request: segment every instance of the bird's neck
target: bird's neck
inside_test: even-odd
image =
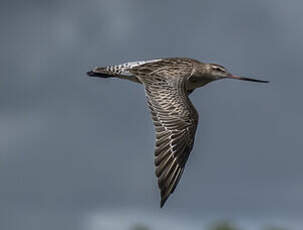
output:
[[[187,82],[186,87],[187,90],[190,90],[202,87],[212,81],[211,79],[199,76],[194,75],[190,77]]]

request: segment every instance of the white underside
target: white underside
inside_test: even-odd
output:
[[[131,68],[139,66],[147,63],[151,63],[160,61],[163,59],[152,59],[154,60],[139,61],[130,62],[124,63],[120,65],[118,65],[124,67],[128,68],[132,69]]]

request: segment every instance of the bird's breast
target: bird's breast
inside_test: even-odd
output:
[[[192,76],[187,80],[186,85],[187,90],[190,90],[198,88],[203,86],[210,82],[212,80],[198,76]]]

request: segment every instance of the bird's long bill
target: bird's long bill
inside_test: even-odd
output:
[[[228,78],[240,80],[249,81],[263,83],[269,83],[269,81],[261,80],[250,78],[242,77],[234,75],[230,75]]]

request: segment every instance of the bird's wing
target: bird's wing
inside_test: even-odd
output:
[[[190,76],[192,68],[187,68],[175,66],[172,68],[160,68],[151,72],[145,76],[138,76],[144,85],[148,103],[151,113],[156,132],[156,142],[155,157],[156,175],[158,178],[158,184],[161,191],[161,208],[169,196],[173,192],[179,181],[184,169],[185,164],[193,147],[196,129],[198,122],[198,114],[187,96],[185,85],[186,78]]]

